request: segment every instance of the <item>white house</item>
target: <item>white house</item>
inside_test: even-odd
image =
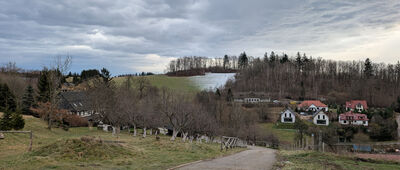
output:
[[[347,101],[346,104],[346,110],[349,111],[356,111],[360,112],[364,110],[367,110],[368,108],[368,106],[366,100],[350,100],[352,101]]]
[[[313,116],[313,123],[317,125],[323,125],[328,126],[329,124],[329,118],[328,116],[324,111],[320,110],[316,112]]]
[[[339,115],[339,123],[345,125],[350,125],[348,124],[355,125],[359,125],[368,126],[368,120],[369,120],[365,114],[354,113],[351,111],[344,113]]]
[[[288,108],[281,112],[281,123],[295,123],[296,115],[296,113],[292,111],[292,110]]]
[[[327,111],[328,111],[328,107],[327,105],[323,103],[318,100],[307,100],[303,101],[300,105],[299,103],[298,108],[300,110],[303,110],[309,112],[316,112],[320,110]]]
[[[271,101],[270,98],[268,98],[266,94],[259,92],[247,92],[249,93],[241,92],[243,93],[238,93],[234,95],[234,102],[243,103],[260,103],[269,102]]]

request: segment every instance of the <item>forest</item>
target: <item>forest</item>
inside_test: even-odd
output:
[[[353,99],[360,99],[367,100],[368,104],[377,107],[387,107],[392,105],[400,94],[400,61],[395,64],[375,63],[368,58],[364,61],[336,61],[310,57],[305,54],[302,55],[298,52],[296,56],[289,57],[287,54],[278,55],[272,52],[268,55],[266,52],[263,58],[257,58],[249,57],[243,52],[239,57],[238,64],[240,71],[236,74],[235,81],[231,81],[227,83],[226,88],[231,88],[233,92],[248,92],[248,91],[268,93],[271,97],[280,99],[285,98],[298,100],[313,99],[325,100],[326,104],[343,104],[347,101]]]

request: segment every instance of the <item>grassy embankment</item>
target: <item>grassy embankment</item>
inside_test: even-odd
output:
[[[168,136],[161,136],[161,140],[156,140],[154,136],[148,136],[147,138],[133,137],[125,132],[119,135],[118,139],[109,133],[94,129],[90,131],[88,127],[78,128],[72,128],[68,131],[55,128],[49,131],[44,121],[28,116],[24,116],[26,123],[24,130],[31,130],[34,132],[33,147],[33,152],[27,152],[30,137],[26,134],[5,134],[6,139],[0,140],[0,169],[100,169],[164,169],[193,161],[221,156],[239,151],[244,149],[238,149],[221,152],[218,144],[210,144],[184,143],[179,140],[174,142],[170,141]],[[104,141],[115,141],[117,140],[123,143],[117,144],[104,142],[102,143],[97,140],[90,141],[80,140],[84,136],[100,138]]]
[[[366,159],[360,159],[352,155],[341,155],[330,153],[326,153],[310,151],[286,151],[282,150],[278,152],[278,161],[275,166],[276,169],[311,169],[332,169],[336,170],[345,169],[356,169],[360,170],[369,169],[383,170],[400,169],[400,163],[395,162],[378,160]]]
[[[159,88],[166,87],[170,89],[188,92],[195,92],[199,91],[199,88],[191,81],[190,81],[188,77],[171,77],[164,75],[150,75],[152,76],[147,76],[145,77],[149,80],[150,84]],[[117,83],[115,84],[120,84],[127,78],[125,77],[116,77],[112,79]],[[133,79],[137,79],[139,77],[133,77]]]

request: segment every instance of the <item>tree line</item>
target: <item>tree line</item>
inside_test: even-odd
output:
[[[284,98],[304,100],[305,99],[326,99],[331,104],[341,104],[350,99],[366,99],[369,105],[380,107],[387,107],[394,103],[397,97],[400,96],[400,61],[395,64],[374,63],[368,58],[364,61],[341,61],[325,60],[321,58],[315,58],[299,53],[295,56],[290,57],[286,54],[279,55],[272,52],[270,54],[266,53],[263,58],[246,59],[248,56],[242,55],[242,59],[238,60],[238,64],[240,71],[236,74],[235,81],[231,81],[227,83],[226,87],[231,89],[235,92],[246,92],[250,91],[265,92],[269,94],[272,98]]]

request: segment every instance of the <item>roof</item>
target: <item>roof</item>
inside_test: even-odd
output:
[[[85,92],[71,91],[67,91],[65,92],[61,92],[60,94],[60,98],[61,100],[59,106],[60,109],[63,109],[71,111],[86,111],[91,110],[90,108],[90,104],[89,99],[86,93]]]
[[[326,113],[322,110],[319,110],[315,112],[312,116],[313,118],[317,115],[322,112],[324,114],[328,116],[328,118],[330,117],[326,114],[328,113]]]
[[[262,98],[260,99],[265,98],[269,98],[269,95],[265,94],[267,93],[259,92],[236,92],[238,93],[234,93],[233,92],[234,98],[238,99],[236,98]]]
[[[349,108],[353,109],[357,106],[356,105],[360,104],[362,105],[364,109],[368,109],[368,108],[366,100],[350,100],[352,101],[347,101],[346,103],[346,107]]]
[[[282,114],[288,110],[293,114],[296,115],[297,113],[292,110],[293,109],[287,108],[280,113]]]
[[[365,121],[369,120],[365,114],[355,113],[354,113],[351,111],[344,113],[339,115],[340,120],[360,120]]]
[[[314,105],[318,107],[326,107],[328,106],[318,100],[306,100],[302,102],[302,103],[297,106],[301,108],[306,107],[308,107],[312,105]]]

